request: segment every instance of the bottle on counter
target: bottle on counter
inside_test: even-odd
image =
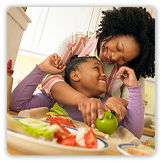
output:
[[[11,96],[12,87],[13,79],[12,75],[14,71],[12,69],[12,61],[10,58],[9,61],[7,63],[7,110],[9,110],[9,108]]]

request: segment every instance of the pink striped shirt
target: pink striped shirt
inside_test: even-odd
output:
[[[73,33],[69,36],[65,38],[63,42],[62,41],[55,52],[56,53],[60,56],[66,66],[72,56],[77,55],[80,57],[85,56],[96,56],[100,61],[100,59],[97,55],[97,44],[98,40],[96,37],[96,33],[94,34],[90,37],[89,34],[85,34],[81,33],[77,32],[79,33]],[[115,96],[117,97],[121,97],[127,99],[128,99],[128,95],[129,93],[127,87],[123,84],[121,80],[116,78],[116,73],[119,69],[120,67],[118,64],[114,63],[107,62],[103,62],[104,70],[108,77],[107,80],[107,90],[105,94],[100,95],[100,97],[104,97],[105,96],[106,98]],[[50,92],[52,85],[59,81],[63,81],[64,83],[64,79],[63,76],[59,75],[53,75],[49,74],[43,79],[42,83],[42,87],[46,94],[51,97],[51,93]]]

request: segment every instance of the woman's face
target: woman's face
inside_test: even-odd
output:
[[[105,74],[104,73],[103,67],[101,63],[101,62],[96,59],[91,58],[87,60],[87,62],[82,63],[80,66],[79,70],[76,70],[78,75],[80,79],[78,88],[80,88],[81,89],[77,91],[79,91],[86,95],[88,97],[93,97],[105,92],[106,92],[106,81],[107,75]]]
[[[128,36],[121,35],[114,37],[105,44],[105,42],[102,42],[100,45],[100,52],[99,56],[102,61],[104,62],[108,62],[119,63],[117,64],[122,65],[136,58],[139,54],[140,50],[139,46],[136,42],[134,38],[132,36]]]

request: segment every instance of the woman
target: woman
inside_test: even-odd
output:
[[[68,63],[65,72],[65,78],[66,82],[72,86],[72,88],[85,95],[86,97],[91,98],[106,92],[106,80],[107,76],[104,72],[102,64],[99,60],[94,57],[78,57],[74,59]],[[24,79],[21,82],[15,89],[12,94],[11,98],[10,109],[17,111],[33,108],[46,106],[49,108],[53,107],[55,101],[51,98],[47,96],[43,93],[39,93],[33,94],[37,86],[41,81],[41,80],[47,73],[52,71],[55,73],[61,72],[66,68],[61,65],[60,64],[60,69],[51,64],[55,62],[54,56],[56,55],[51,55],[44,61],[33,69],[33,71]],[[126,127],[129,130],[136,136],[140,138],[142,134],[144,123],[144,108],[142,103],[141,88],[138,84],[134,71],[126,67],[121,67],[116,76],[121,79],[128,87],[130,91],[130,96],[129,103],[127,107],[127,112],[125,118],[119,122],[119,125]],[[81,121],[91,125],[90,123],[89,116],[86,115],[87,114],[90,114],[90,109],[87,110],[85,115],[81,111],[80,108],[69,106],[64,105],[63,108],[68,112],[70,117],[75,120]],[[102,110],[109,111],[111,110],[107,106],[108,99],[104,97],[101,100],[97,99],[99,105],[105,105],[98,110],[97,114],[100,115]],[[123,75],[124,73],[128,74],[128,77],[124,78]],[[116,99],[119,97],[112,97]],[[64,92],[68,92],[65,89]]]
[[[59,46],[56,52],[62,59],[66,66],[72,56],[77,54],[79,57],[84,56],[95,56],[103,62],[104,71],[107,75],[107,89],[105,93],[100,96],[102,97],[121,97],[121,99],[115,101],[115,99],[109,98],[108,105],[110,109],[115,111],[119,122],[125,115],[125,110],[122,104],[128,97],[128,91],[126,87],[121,80],[116,79],[116,74],[120,67],[120,66],[125,65],[133,69],[134,69],[137,79],[155,76],[155,66],[154,62],[155,58],[155,21],[145,9],[133,7],[123,7],[119,9],[113,8],[113,10],[103,11],[103,15],[102,20],[99,25],[99,28],[95,34],[90,37],[88,35],[84,35],[80,33],[75,33],[65,39]],[[90,115],[86,115],[89,117],[91,125],[94,126],[97,115],[98,110],[102,107],[98,103],[96,98],[91,99],[87,97],[81,93],[75,90],[66,83],[64,82],[64,78],[61,76],[51,75],[47,75],[45,79],[42,82],[42,86],[47,95],[51,97],[57,101],[66,105],[74,106],[78,106],[81,110],[84,115],[87,109],[92,107],[96,110],[96,114]],[[103,118],[103,111],[101,111],[101,115]],[[65,93],[64,90],[67,90],[68,93]]]

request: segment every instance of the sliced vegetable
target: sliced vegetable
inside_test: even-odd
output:
[[[55,124],[57,123],[58,125],[58,123],[62,125],[68,126],[73,128],[77,128],[71,123],[73,122],[71,122],[67,119],[60,117],[51,117],[53,118],[48,118],[45,120],[50,122],[50,125]]]
[[[149,146],[153,148],[155,148],[155,143],[150,143],[150,145]]]
[[[57,102],[56,102],[53,107],[53,109],[52,107],[50,111],[52,111],[58,115],[66,116],[70,116],[69,115],[63,108],[59,106]]]
[[[70,135],[66,133],[62,133],[62,132],[58,130],[58,131],[55,132],[55,138],[57,138],[57,142],[59,143],[68,136]]]
[[[40,120],[35,119],[31,118],[23,118],[19,119],[19,122],[25,125],[30,126],[36,127],[43,126],[47,126],[47,123]]]
[[[97,139],[95,134],[91,128],[84,136],[85,142],[87,148],[97,148]]]
[[[7,113],[7,129],[13,130],[13,131],[25,134],[26,132],[24,125],[23,125],[17,121],[10,115]]]
[[[52,114],[52,115],[57,116],[59,115],[54,112],[49,112],[45,114],[47,115],[45,116],[48,116]]]
[[[76,139],[76,135],[70,135],[64,139],[59,143],[63,145],[73,146],[77,145]]]
[[[60,127],[56,124],[49,126],[44,126],[46,127],[42,126],[37,127],[35,126],[26,126],[25,129],[27,131],[27,135],[28,134],[34,137],[38,137],[43,136],[45,138],[52,138],[54,137],[54,133],[58,130],[59,130]]]
[[[84,135],[86,131],[86,128],[78,128],[78,130],[76,136],[76,140],[77,142],[84,138]]]

